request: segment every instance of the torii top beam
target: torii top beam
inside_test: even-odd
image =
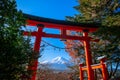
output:
[[[32,26],[37,26],[39,24],[43,24],[45,28],[52,28],[59,29],[72,30],[77,31],[90,30],[88,31],[93,32],[97,30],[100,25],[101,24],[95,23],[78,23],[69,21],[59,20],[47,18],[40,17],[27,14],[23,13],[25,14],[23,14],[26,19],[27,17],[27,25]]]

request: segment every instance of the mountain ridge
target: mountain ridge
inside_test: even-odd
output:
[[[39,63],[42,64],[48,64],[49,66],[49,68],[57,70],[66,70],[70,69],[66,66],[70,65],[68,66],[72,65],[72,62],[62,57],[59,56],[54,58],[50,61],[48,61],[46,60],[42,62]]]

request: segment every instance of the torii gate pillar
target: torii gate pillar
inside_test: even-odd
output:
[[[88,34],[89,31],[88,30],[84,30],[83,32],[83,36],[87,39],[84,40],[84,46],[85,54],[86,58],[85,56],[86,60],[86,63],[88,76],[88,80],[94,80],[94,73],[91,67],[92,63],[92,59],[90,47],[90,39],[87,37],[89,37]]]
[[[39,55],[40,47],[42,35],[42,32],[44,25],[39,24],[37,25],[38,29],[38,30],[35,37],[36,37],[34,47],[34,52],[38,55]],[[31,80],[36,80],[36,74],[38,63],[38,59],[37,59],[33,61],[32,66],[29,66],[30,69],[33,70],[33,74],[31,78]]]

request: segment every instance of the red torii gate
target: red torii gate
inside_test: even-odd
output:
[[[92,24],[78,23],[77,23],[66,21],[52,19],[40,17],[35,16],[26,14],[24,14],[24,17],[27,18],[27,25],[32,26],[34,26],[38,28],[38,31],[31,32],[31,36],[35,36],[36,37],[34,47],[34,51],[38,52],[39,54],[41,39],[43,37],[58,38],[64,39],[79,40],[83,40],[84,42],[84,46],[86,58],[86,68],[88,75],[88,80],[94,80],[94,73],[91,66],[92,65],[92,61],[90,47],[90,41],[99,41],[97,40],[96,40],[88,36],[89,31],[90,32],[93,32],[97,30],[99,25],[100,24],[94,24],[96,23]],[[50,34],[43,32],[44,27],[45,28],[48,28],[57,29],[61,31],[61,34]],[[70,30],[75,31],[83,32],[83,36],[71,36],[66,34],[66,30]],[[35,61],[34,62],[32,67],[29,67],[36,72],[33,73],[33,74],[31,79],[29,80],[36,80],[36,73],[38,64],[38,60],[37,60]],[[25,36],[29,35],[29,32],[25,31],[24,34]],[[105,78],[104,80],[106,80]],[[80,77],[81,79],[81,76]],[[82,77],[83,79],[83,76]]]

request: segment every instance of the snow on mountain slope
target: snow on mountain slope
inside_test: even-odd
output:
[[[66,66],[70,65],[69,66],[73,65],[72,62],[71,62],[68,60],[62,57],[59,57],[59,56],[55,58],[50,61],[44,61],[39,63],[42,64],[49,64],[49,67],[56,70],[67,70],[69,68]]]
[[[52,63],[65,64],[66,62],[66,64],[70,62],[71,61],[69,61],[66,59],[62,57],[58,57],[54,58],[51,62]]]

